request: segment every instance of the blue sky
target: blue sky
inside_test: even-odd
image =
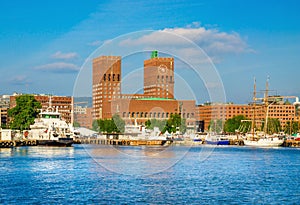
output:
[[[209,56],[218,72],[224,86],[226,101],[232,101],[236,103],[246,103],[250,101],[253,84],[253,78],[256,77],[259,89],[264,89],[265,79],[270,75],[270,86],[274,94],[291,95],[300,96],[300,58],[300,3],[296,1],[250,1],[230,0],[218,1],[214,0],[178,1],[171,2],[161,1],[99,1],[93,0],[79,1],[40,1],[36,0],[18,1],[1,0],[0,5],[0,70],[1,74],[0,89],[0,94],[10,94],[14,92],[37,93],[46,93],[60,95],[73,95],[73,88],[79,72],[87,58],[99,47],[104,43],[123,35],[144,30],[152,30],[154,36],[156,31],[166,31],[180,35],[193,41]],[[187,70],[181,68],[178,61],[177,74],[192,87],[192,91],[196,97],[199,104],[210,100],[202,82],[192,76]],[[131,72],[133,68],[140,68],[147,56],[138,54],[136,58],[128,58],[123,62],[124,76]],[[107,55],[118,55],[117,47],[108,51]],[[86,95],[90,95],[90,90],[86,90]],[[98,50],[94,55],[102,52]]]

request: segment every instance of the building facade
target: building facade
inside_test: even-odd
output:
[[[92,82],[93,86],[92,90],[93,94],[93,119],[103,119],[103,104],[104,104],[120,97],[121,87],[121,56],[100,56],[100,57],[93,59],[92,72]]]
[[[92,108],[88,107],[76,106],[74,106],[74,122],[75,122],[79,123],[80,127],[84,127],[87,128],[92,129],[93,116],[92,115]]]
[[[174,58],[167,58],[157,57],[153,56],[153,57],[149,59],[144,61],[144,94],[148,96],[153,97],[172,99],[174,98]]]
[[[186,121],[188,128],[194,129],[196,119],[195,112],[195,100],[174,100],[174,58],[159,57],[155,55],[144,61],[144,94],[121,94],[121,57],[117,56],[103,56],[93,59],[93,119],[108,119],[112,118],[113,114],[118,114],[124,119],[126,124],[133,124],[136,122],[139,124],[143,124],[149,119],[167,120],[172,114],[180,114]],[[113,75],[117,76],[117,80],[112,78]]]
[[[73,98],[70,96],[61,96],[41,95],[34,95],[34,97],[37,101],[41,103],[42,107],[43,112],[44,111],[49,107],[57,108],[59,113],[61,113],[62,119],[66,121],[67,123],[71,123],[72,121]],[[16,97],[22,94],[16,94],[12,96],[10,96],[10,108],[12,108],[16,106]]]
[[[8,115],[7,112],[9,107],[10,101],[10,96],[8,95],[1,95],[0,98],[0,128],[2,127],[6,127],[8,119]]]
[[[198,105],[196,113],[197,113],[197,121],[204,121],[204,129],[207,130],[209,125],[212,120],[220,119],[225,121],[239,115],[243,115],[250,120],[254,118],[259,126],[265,119],[268,114],[268,118],[273,118],[278,119],[283,129],[289,122],[294,121],[299,122],[299,116],[296,110],[296,106],[292,104],[286,104],[282,101],[278,101],[278,102],[268,105],[268,110],[265,104],[244,104],[240,105],[236,104],[210,104]]]

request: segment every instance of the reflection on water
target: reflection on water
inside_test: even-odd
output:
[[[92,146],[88,145],[89,146],[84,146],[87,152],[98,164],[108,170],[119,174],[139,176],[152,174],[160,172],[165,170],[173,166],[187,153],[190,147],[181,147],[181,149],[177,148],[175,152],[174,149],[176,147],[170,146],[166,147],[160,146],[110,146],[96,145]]]

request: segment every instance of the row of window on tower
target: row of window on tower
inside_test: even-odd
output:
[[[163,82],[168,83],[173,83],[172,80],[173,79],[172,76],[165,76],[165,79],[164,76],[159,76],[158,74],[157,78],[157,82],[160,82],[165,83]]]
[[[103,79],[105,81],[120,81],[120,74],[104,74]]]

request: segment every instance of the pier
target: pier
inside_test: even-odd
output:
[[[180,145],[202,145],[207,143],[203,140],[204,141],[195,142],[191,140],[184,140],[180,141],[172,140],[152,140],[130,139],[108,139],[86,138],[81,138],[79,139],[74,139],[74,144],[92,144],[107,145],[130,146],[157,146]],[[6,148],[26,146],[36,146],[39,144],[37,140],[0,140],[0,148]],[[286,139],[283,144],[282,147],[300,147],[300,141],[296,140]],[[241,139],[232,139],[229,141],[229,145],[234,146],[244,146],[244,141]]]
[[[37,141],[35,140],[0,140],[0,148],[8,148],[12,147],[27,146],[35,146],[37,145]]]
[[[83,138],[81,139],[76,139],[74,140],[74,144],[92,144],[111,145],[136,146],[146,145],[153,146],[160,146],[172,144],[172,141],[170,140],[141,140],[123,139],[103,139],[87,138]]]

